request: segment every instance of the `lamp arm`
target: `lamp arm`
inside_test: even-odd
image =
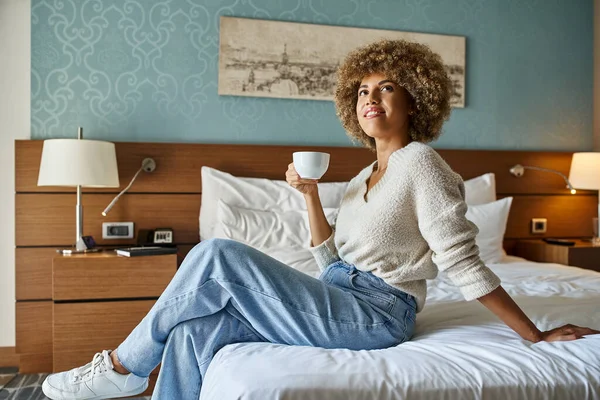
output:
[[[156,162],[151,158],[146,158],[142,161],[142,165],[136,173],[130,182],[128,186],[119,193],[111,202],[102,213],[103,216],[106,216],[107,214],[122,195],[129,190],[132,185],[142,170],[146,172],[153,172],[156,167]]]
[[[128,191],[136,179],[137,177],[143,169],[143,167],[141,167],[136,173],[130,182],[128,186],[121,191],[110,203],[105,209],[102,213],[103,216],[106,216],[107,214],[122,195]]]
[[[523,166],[524,169],[539,170],[537,171],[550,172],[556,174],[562,177],[564,180],[567,186],[570,190],[574,190],[574,189],[571,184],[567,177],[562,173],[558,171],[550,169],[540,167],[530,166]]]

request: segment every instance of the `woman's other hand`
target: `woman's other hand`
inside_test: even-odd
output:
[[[286,180],[288,184],[296,189],[300,192],[305,195],[310,195],[318,192],[318,185],[317,187],[318,180],[308,179],[302,179],[294,168],[294,164],[290,163],[286,172]]]
[[[570,324],[568,324],[563,326],[547,331],[541,333],[541,340],[546,342],[559,341],[567,341],[579,339],[586,335],[596,334],[600,334],[600,331],[585,327],[582,327]]]

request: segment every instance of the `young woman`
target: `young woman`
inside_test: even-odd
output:
[[[481,262],[475,242],[477,228],[465,218],[464,187],[462,181],[427,143],[438,137],[443,123],[450,113],[449,101],[451,84],[440,58],[423,45],[401,41],[384,40],[358,49],[349,55],[339,70],[335,99],[338,113],[346,132],[377,153],[377,161],[363,169],[349,184],[341,204],[335,230],[327,222],[318,195],[316,181],[300,179],[291,163],[286,173],[287,181],[304,195],[308,209],[314,256],[323,271],[318,280],[301,273],[246,245],[228,240],[207,240],[197,245],[188,255],[170,284],[148,314],[117,349],[96,354],[91,363],[67,372],[50,375],[43,384],[44,393],[52,399],[101,399],[129,396],[143,392],[147,388],[149,374],[162,361],[160,373],[153,395],[155,399],[198,399],[204,375],[214,354],[227,343],[260,342],[352,349],[379,349],[397,345],[411,338],[417,312],[423,308],[426,295],[426,279],[433,279],[439,270],[445,271],[469,301],[477,299],[523,338],[532,342],[576,339],[600,331],[569,325],[542,332],[535,326],[501,287],[499,278]]]

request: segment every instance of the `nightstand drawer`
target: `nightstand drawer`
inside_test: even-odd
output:
[[[53,366],[54,371],[62,371],[83,365],[91,361],[94,354],[103,350],[115,349],[129,334],[153,306],[156,300],[142,300],[136,301],[83,302],[79,303],[55,303],[53,307],[54,318],[53,335],[53,351],[54,355]]]
[[[54,301],[75,300],[110,299],[143,298],[159,297],[174,275],[177,268],[177,254],[166,255],[135,257],[118,257],[110,253],[91,254],[66,256],[58,256],[53,259],[53,282],[52,295]]]

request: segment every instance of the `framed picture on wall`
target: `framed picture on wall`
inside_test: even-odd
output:
[[[336,70],[348,52],[360,46],[382,39],[401,39],[425,44],[440,55],[453,82],[453,95],[450,102],[453,107],[463,108],[465,104],[465,56],[466,40],[464,36],[456,36],[397,31],[333,26],[229,17],[220,18],[220,37],[218,91],[219,95],[227,95],[320,100],[333,100]]]

